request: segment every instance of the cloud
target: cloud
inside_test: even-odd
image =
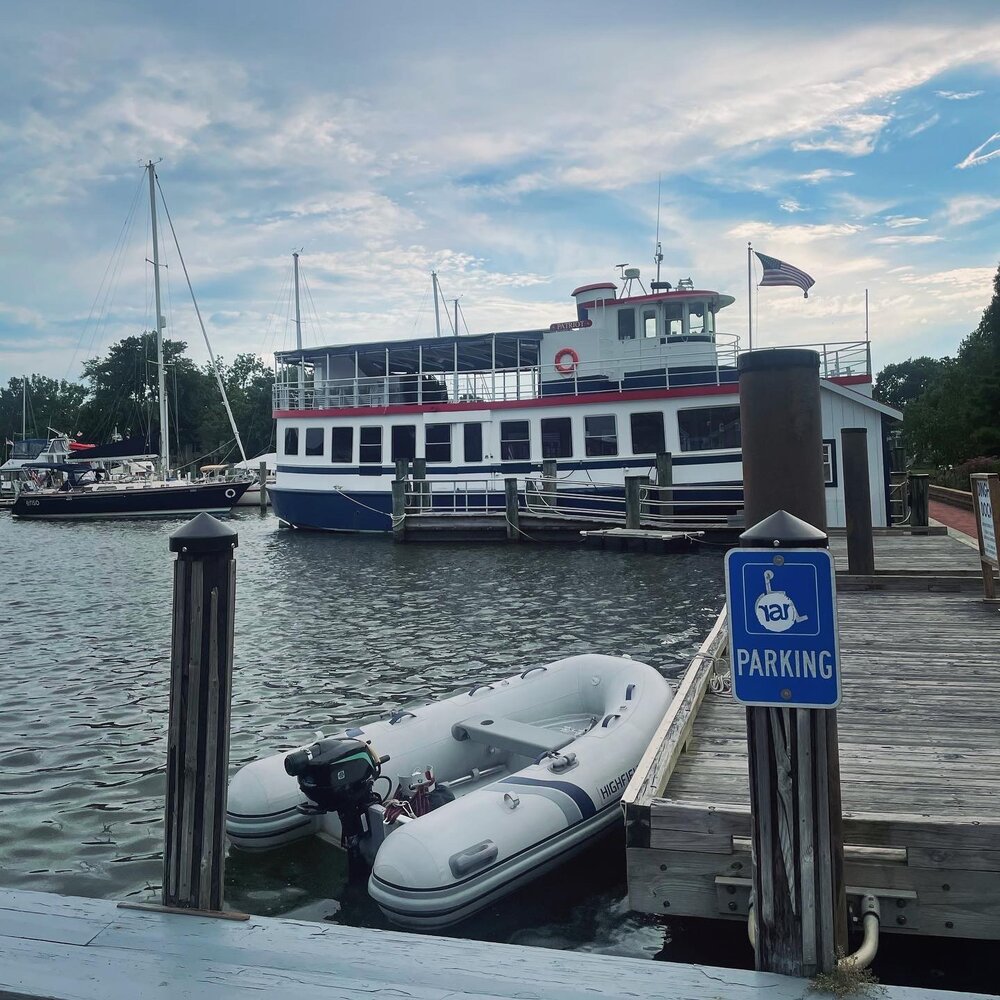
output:
[[[878,114],[854,114],[843,117],[826,130],[826,134],[811,140],[792,142],[792,149],[799,152],[812,151],[829,151],[855,157],[865,156],[873,152],[877,138],[885,125],[891,120],[891,116]]]
[[[1000,132],[996,132],[979,146],[968,154],[965,159],[955,166],[959,169],[964,169],[972,166],[981,164],[1000,156],[1000,144],[984,153],[983,151],[1000,140]]]
[[[854,177],[854,171],[826,168],[820,168],[810,172],[799,175],[799,179],[807,183],[813,184],[817,184],[823,181],[838,178]]]
[[[805,211],[805,208],[795,199],[790,198],[779,201],[779,208],[783,211],[790,213],[796,213]]]
[[[886,227],[894,229],[905,228],[926,223],[928,219],[920,217],[910,216],[891,215],[893,216],[886,216],[884,220]]]
[[[897,235],[895,236],[888,236],[878,237],[872,240],[872,244],[883,245],[921,245],[934,243],[942,241],[943,237],[936,235]]]
[[[937,124],[940,120],[940,115],[935,113],[906,132],[905,135],[908,139],[916,136]]]
[[[981,90],[962,92],[958,92],[937,90],[934,94],[947,100],[958,101],[968,100],[982,95],[985,91]]]
[[[951,198],[947,203],[945,209],[947,221],[950,225],[965,225],[976,221],[1000,210],[1000,197],[981,195],[962,195]]]
[[[726,236],[741,239],[765,238],[783,243],[799,245],[827,239],[853,235],[863,230],[862,226],[849,223],[804,225],[779,225],[767,222],[746,222],[729,229]]]

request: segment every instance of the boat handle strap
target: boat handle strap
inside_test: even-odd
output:
[[[472,871],[496,860],[498,853],[497,844],[490,840],[485,840],[451,856],[449,860],[449,866],[455,878],[460,878]]]
[[[406,710],[398,710],[391,714],[388,721],[390,725],[394,725],[401,721],[404,717],[416,717],[413,712]]]
[[[539,665],[528,668],[520,674],[521,679],[526,678],[530,674],[535,671],[546,671],[547,667]]]
[[[478,690],[483,689],[492,689],[492,684],[478,684],[473,686],[468,693],[470,697],[475,694]]]

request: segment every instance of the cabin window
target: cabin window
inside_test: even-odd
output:
[[[311,427],[306,429],[305,440],[305,456],[323,456],[324,433],[323,428],[319,427]]]
[[[702,303],[692,303],[689,309],[689,331],[691,335],[698,336],[702,336],[705,332],[704,325],[705,305]]]
[[[635,339],[635,310],[631,308],[627,309],[619,309],[618,314],[618,339],[621,341]]]
[[[826,487],[837,487],[837,467],[836,444],[835,440],[829,439],[824,439],[823,444],[823,468],[824,482]]]
[[[540,421],[541,427],[542,455],[543,459],[572,457],[573,452],[572,439],[571,418],[545,418]]]
[[[483,458],[483,447],[482,424],[478,423],[463,424],[464,448],[464,460],[468,463],[480,463]]]
[[[615,415],[585,416],[585,452],[587,456],[616,456],[618,452],[616,421]]]
[[[643,320],[643,335],[646,339],[657,337],[656,316],[656,310],[644,310],[642,314]]]
[[[400,460],[413,460],[416,456],[416,425],[398,425],[391,428],[391,458],[393,462]]]
[[[425,426],[425,455],[427,463],[451,463],[451,436],[452,428],[450,424],[435,424]]]
[[[351,463],[353,456],[353,427],[333,427],[331,433],[331,462],[344,464]]]
[[[359,452],[359,460],[361,464],[373,464],[382,465],[382,427],[378,426],[360,427]]]
[[[681,451],[695,451],[725,449],[735,449],[741,447],[740,414],[739,405],[732,405],[688,410],[683,410],[678,413],[678,422]]]
[[[672,303],[665,306],[665,334],[667,338],[680,337],[683,333],[683,325],[681,307],[679,303]]]
[[[286,456],[291,455],[298,455],[299,451],[298,428],[292,427],[285,428],[284,443],[284,452]]]
[[[528,460],[530,456],[530,434],[528,421],[502,421],[500,427],[501,460]]]
[[[666,451],[665,444],[663,412],[655,412],[635,413],[630,415],[632,450],[633,454],[657,454]]]

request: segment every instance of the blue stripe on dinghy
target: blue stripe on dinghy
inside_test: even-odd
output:
[[[501,780],[498,784],[506,784],[553,789],[564,793],[572,799],[579,810],[581,819],[587,819],[596,813],[596,806],[588,794],[580,787],[568,782],[544,780],[525,777],[512,776]]]

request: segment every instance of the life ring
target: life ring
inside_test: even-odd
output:
[[[579,356],[575,350],[568,347],[559,350],[556,354],[554,360],[554,364],[555,368],[560,374],[567,375],[574,373],[579,363]]]
[[[225,498],[230,499],[235,498],[236,494],[235,490],[231,488],[227,488],[225,492]]]

